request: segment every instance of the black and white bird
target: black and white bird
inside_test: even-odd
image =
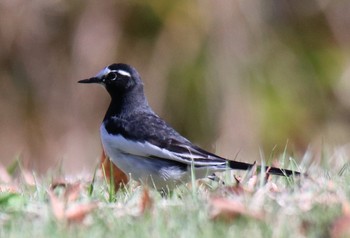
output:
[[[116,166],[133,179],[158,189],[171,189],[178,184],[185,183],[191,180],[191,168],[194,168],[195,178],[203,178],[215,172],[227,170],[227,168],[242,170],[249,170],[254,164],[228,160],[207,151],[191,143],[189,140],[182,136],[157,115],[151,108],[148,103],[144,93],[144,86],[139,74],[134,68],[126,64],[112,64],[102,70],[94,77],[88,79],[80,80],[79,83],[95,83],[103,85],[111,96],[111,102],[103,120],[100,130],[101,139],[105,152]],[[266,171],[271,174],[286,176],[296,175],[300,172],[271,167],[265,167]]]

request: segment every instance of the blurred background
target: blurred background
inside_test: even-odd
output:
[[[29,167],[41,171],[61,165],[66,173],[89,172],[93,171],[101,154],[99,127],[110,100],[108,94],[100,86],[76,84],[78,80],[93,76],[104,67],[115,62],[128,63],[137,68],[145,83],[145,91],[151,105],[157,113],[183,134],[198,144],[225,157],[246,161],[260,160],[260,150],[268,157],[272,150],[282,152],[287,143],[289,150],[302,155],[310,147],[320,148],[323,144],[334,145],[344,145],[350,140],[350,1],[312,0],[259,0],[144,1],[44,0],[1,0],[0,8],[0,163],[6,165],[18,157]]]

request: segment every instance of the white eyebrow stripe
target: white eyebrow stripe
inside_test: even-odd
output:
[[[116,72],[124,76],[131,77],[131,74],[126,71],[122,70],[117,70]]]

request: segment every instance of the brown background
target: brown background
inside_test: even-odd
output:
[[[289,151],[302,155],[309,146],[318,149],[325,145],[344,145],[350,140],[350,65],[349,61],[350,23],[350,1],[313,0],[219,1],[208,0],[194,1],[119,1],[1,0],[0,8],[0,163],[7,165],[17,158],[21,158],[27,166],[42,171],[62,165],[67,173],[92,171],[101,152],[98,129],[109,102],[108,94],[98,86],[78,85],[77,81],[94,75],[105,66],[114,62],[129,63],[137,68],[144,80],[146,93],[153,109],[182,133],[201,146],[227,157],[249,161],[260,159],[260,150],[267,157],[276,145],[277,151],[283,151],[288,140]]]

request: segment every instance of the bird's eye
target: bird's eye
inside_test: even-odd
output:
[[[110,73],[106,76],[106,80],[114,81],[117,77],[117,74],[116,74],[112,72]]]

